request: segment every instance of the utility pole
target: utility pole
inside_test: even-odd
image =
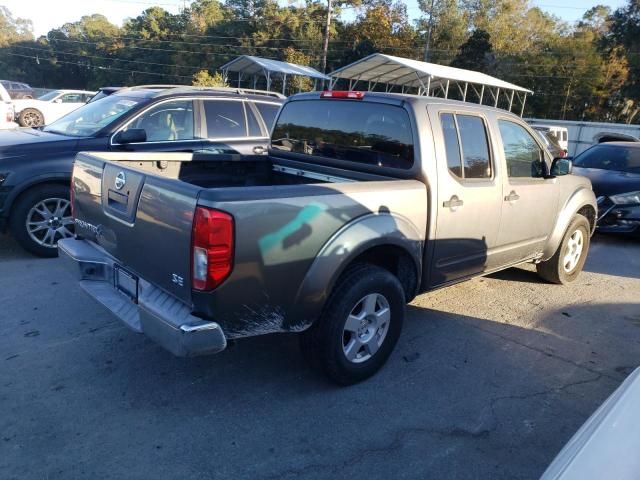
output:
[[[432,33],[433,21],[434,6],[435,0],[431,0],[430,8],[429,13],[429,20],[428,27],[426,44],[424,54],[424,62],[428,62],[429,58],[429,54],[430,42]]]
[[[328,50],[329,38],[330,28],[332,9],[332,0],[328,0],[328,8],[325,29],[324,43],[323,47],[322,68],[322,72],[326,73],[327,58]]]

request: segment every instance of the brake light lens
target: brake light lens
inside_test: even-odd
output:
[[[192,234],[192,287],[197,290],[211,290],[217,287],[228,277],[232,270],[234,245],[234,221],[231,215],[214,209],[198,206],[195,211]]]
[[[365,92],[359,91],[322,91],[320,97],[322,98],[345,99],[351,99],[360,100],[364,98]]]

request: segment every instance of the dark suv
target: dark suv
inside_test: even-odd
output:
[[[0,82],[4,87],[7,91],[12,99],[30,99],[34,98],[34,91],[32,87],[27,84],[19,82],[15,82],[7,80],[0,80]]]
[[[115,152],[174,151],[185,152],[204,151],[224,153],[259,154],[266,153],[272,124],[284,98],[279,94],[246,90],[190,87],[142,86],[121,89],[95,102],[91,102],[43,128],[0,131],[0,233],[9,230],[24,248],[39,256],[57,256],[57,240],[73,235],[73,223],[68,193],[73,161],[78,151],[108,151]]]

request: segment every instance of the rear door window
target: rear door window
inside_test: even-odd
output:
[[[492,174],[491,161],[487,133],[484,121],[481,117],[461,114],[444,113],[440,115],[445,142],[445,146],[449,171],[457,177],[467,179],[482,179],[491,178]]]
[[[410,169],[414,161],[414,153],[411,122],[407,111],[400,107],[381,103],[371,103],[362,101],[336,100],[296,100],[285,105],[278,119],[272,135],[272,147],[278,150],[363,164],[402,169]]]
[[[207,131],[207,138],[211,139],[220,138],[238,138],[247,136],[247,126],[243,101],[217,100],[203,100]]]

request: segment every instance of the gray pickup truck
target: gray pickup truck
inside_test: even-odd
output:
[[[284,104],[274,127],[268,156],[216,155],[193,153],[79,153],[74,164],[72,191],[76,237],[60,241],[61,256],[80,274],[80,286],[136,332],[142,332],[178,356],[210,354],[225,350],[228,340],[277,332],[300,332],[302,352],[312,364],[340,384],[351,384],[371,376],[385,363],[399,338],[407,304],[415,295],[526,262],[534,262],[542,278],[560,285],[574,280],[583,268],[596,218],[596,200],[588,180],[571,174],[571,161],[551,158],[533,130],[518,117],[498,109],[435,98],[367,92],[316,92],[294,96]]]

